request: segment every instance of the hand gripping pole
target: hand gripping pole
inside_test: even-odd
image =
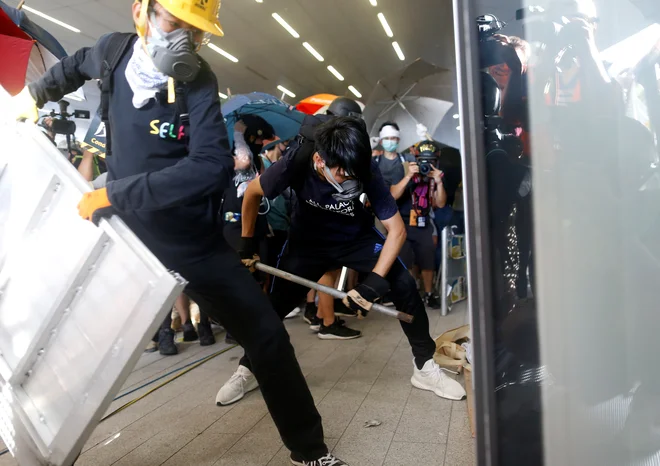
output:
[[[347,295],[347,293],[331,287],[325,286],[270,266],[258,262],[254,265],[256,269],[269,274],[315,290],[329,295],[335,298],[343,300]],[[374,303],[371,308],[371,311],[375,311],[398,319],[404,322],[411,323],[413,320],[413,316],[379,304]]]

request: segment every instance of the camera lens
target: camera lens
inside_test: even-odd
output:
[[[421,163],[419,166],[419,168],[420,174],[425,175],[429,175],[427,174],[431,171],[431,167],[429,163]]]

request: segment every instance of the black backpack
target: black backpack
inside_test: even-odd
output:
[[[111,156],[111,130],[109,122],[109,108],[110,100],[113,89],[113,75],[116,68],[124,56],[131,47],[134,39],[138,35],[135,33],[113,33],[108,37],[103,57],[99,85],[101,92],[101,100],[100,111],[101,119],[105,126],[106,132],[106,157]],[[189,117],[185,94],[185,88],[182,82],[175,82],[175,93],[179,122],[186,130],[189,125]],[[187,135],[188,131],[183,132]]]
[[[311,165],[311,161],[315,151],[315,133],[316,129],[320,124],[324,123],[333,118],[331,115],[306,115],[301,126],[299,133],[287,149],[287,155],[293,152],[293,163],[291,188],[296,192],[300,190],[304,183],[306,174]]]

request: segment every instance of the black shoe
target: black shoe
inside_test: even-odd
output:
[[[197,340],[199,337],[197,332],[194,327],[194,326],[190,320],[183,324],[183,341],[186,342],[191,342]]]
[[[337,458],[333,455],[329,453],[322,457],[312,461],[308,461],[304,460],[298,455],[296,453],[292,453],[290,459],[292,464],[298,466],[349,466],[347,463]]]
[[[317,318],[316,316],[318,309],[317,311],[317,306],[313,303],[307,303],[305,307],[305,312],[304,310],[303,318],[305,322],[311,325],[312,325],[313,320]]]
[[[235,340],[228,332],[225,337],[225,343],[228,344],[233,345],[238,344],[237,340]]]
[[[307,317],[304,319],[309,325],[310,330],[317,332],[319,331],[322,324],[323,320],[315,315],[308,318]]]
[[[161,329],[159,333],[159,340],[158,344],[159,348],[160,355],[174,355],[178,354],[178,350],[174,342],[175,333],[172,329],[166,328],[168,329]]]
[[[361,331],[356,330],[346,327],[341,319],[336,319],[334,323],[327,327],[321,323],[320,329],[317,338],[329,340],[346,340],[360,338],[362,335]]]
[[[439,298],[438,296],[431,293],[427,293],[424,300],[425,302],[426,307],[433,308],[437,308],[441,307],[441,303]]]
[[[314,331],[318,331],[323,320],[317,317],[317,306],[313,303],[307,303],[305,309],[303,317],[304,321],[310,325],[310,329]]]
[[[198,330],[199,336],[200,346],[209,346],[215,344],[216,340],[213,332],[211,326],[210,322],[201,323],[201,321],[198,325]]]
[[[334,309],[335,315],[350,317],[357,317],[357,311],[351,309],[344,305],[341,299],[334,299]]]

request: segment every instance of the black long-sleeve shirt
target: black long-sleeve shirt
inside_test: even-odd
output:
[[[166,90],[137,110],[132,103],[133,93],[125,77],[125,71],[132,52],[128,50],[113,74],[113,89],[109,109],[113,155],[107,158],[108,172],[107,190],[110,201],[125,222],[165,265],[172,268],[181,263],[199,260],[211,252],[221,238],[217,215],[221,194],[232,180],[234,162],[229,149],[227,134],[219,102],[217,80],[205,62],[196,80],[186,86],[186,99],[190,121],[186,141],[178,118],[177,105],[167,103]],[[84,48],[54,66],[38,81],[30,85],[30,90],[40,107],[45,101],[56,101],[66,94],[78,88],[87,80],[100,78],[107,36],[103,36],[92,48]]]

